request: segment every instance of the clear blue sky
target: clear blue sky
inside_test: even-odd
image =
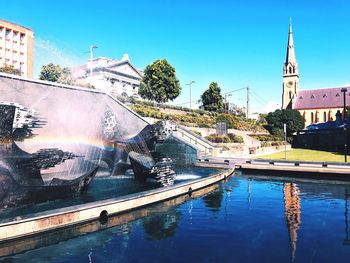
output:
[[[182,93],[174,104],[186,102],[189,98],[188,81],[195,80],[192,98],[197,99],[213,80],[218,82],[224,93],[249,85],[256,95],[252,97],[253,110],[266,110],[266,104],[275,105],[281,101],[282,69],[286,51],[289,17],[292,17],[296,56],[299,64],[300,82],[303,89],[337,86],[350,83],[350,2],[346,0],[309,1],[301,0],[280,0],[272,1],[248,0],[230,1],[200,0],[188,1],[184,0],[114,1],[81,1],[30,1],[12,0],[1,3],[0,18],[24,25],[35,30],[35,70],[37,74],[42,64],[54,62],[66,67],[86,62],[90,44],[98,45],[95,56],[104,56],[119,59],[123,53],[128,53],[133,64],[142,69],[154,60],[165,58],[175,67],[182,87]],[[233,94],[232,101],[237,104],[245,105],[245,94],[241,91]]]

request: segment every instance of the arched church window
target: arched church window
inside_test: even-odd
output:
[[[314,114],[315,113],[311,112],[311,123],[314,123]]]
[[[323,114],[323,122],[326,122],[327,120],[327,115],[325,111]]]
[[[292,97],[292,93],[293,92],[289,91],[289,99],[293,98]]]
[[[289,74],[292,74],[292,67],[289,67]]]

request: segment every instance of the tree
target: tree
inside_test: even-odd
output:
[[[57,81],[58,82],[63,84],[72,85],[74,84],[74,81],[72,77],[71,72],[69,68],[66,67],[61,70],[61,74]]]
[[[56,65],[52,63],[47,64],[49,65],[43,65],[39,76],[39,79],[53,82],[57,82],[60,76],[62,71],[59,65]]]
[[[168,63],[166,59],[161,60],[157,60],[151,64],[146,67],[144,71],[144,75],[140,84],[140,87],[138,92],[141,97],[145,99],[153,100],[159,103],[163,103],[170,100],[174,100],[181,92],[181,88],[178,80],[176,77],[176,73],[174,68]]]
[[[221,90],[217,83],[215,82],[211,82],[213,83],[210,83],[209,87],[201,96],[202,101],[204,109],[208,111],[214,111],[223,110],[224,108],[223,96],[221,94]]]
[[[3,73],[18,75],[20,76],[21,74],[21,70],[19,69],[14,68],[14,66],[12,65],[8,65],[6,64],[2,67],[0,67],[0,72],[5,72]]]
[[[59,65],[56,65],[52,63],[47,64],[49,65],[43,65],[38,79],[54,82],[71,85],[74,84],[74,80],[72,78],[70,69],[66,67],[62,69]]]
[[[266,117],[267,124],[267,128],[270,132],[271,133],[275,135],[283,135],[284,123],[286,123],[287,127],[287,134],[288,140],[290,143],[292,135],[292,134],[299,130],[302,130],[304,127],[304,120],[300,113],[298,111],[291,109],[287,109],[279,110],[279,109],[274,112],[270,112]]]

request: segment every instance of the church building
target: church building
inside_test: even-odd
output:
[[[299,76],[298,65],[295,54],[292,28],[292,24],[290,23],[289,29],[286,59],[283,68],[282,109],[291,108],[299,111],[304,118],[305,126],[316,123],[331,121],[336,119],[337,112],[343,114],[344,102],[344,91],[346,98],[346,103],[347,107],[350,106],[350,87],[338,87],[307,90],[301,90],[299,86]]]

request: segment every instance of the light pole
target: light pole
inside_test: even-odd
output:
[[[97,46],[93,45],[91,45],[90,48],[90,77],[92,78],[93,62],[93,49],[98,48]]]
[[[347,87],[346,89],[345,87],[341,89],[341,92],[343,92],[344,103],[343,116],[344,132],[344,158],[346,163],[347,161],[347,129],[346,115],[346,97]]]
[[[190,94],[190,109],[192,109],[192,105],[191,102],[192,104],[191,93],[191,87],[194,82],[195,84],[195,81],[191,80],[190,81],[188,84],[185,84],[189,86]]]
[[[229,112],[229,99],[231,96],[231,94],[226,94],[224,98],[225,98],[224,110],[225,116],[225,124],[226,136],[228,133],[227,117],[227,115]],[[226,111],[226,107],[227,105],[227,109]]]
[[[286,123],[283,124],[284,130],[284,138],[285,142],[284,140],[285,150],[285,160],[287,160],[286,148],[287,144],[287,127]]]

